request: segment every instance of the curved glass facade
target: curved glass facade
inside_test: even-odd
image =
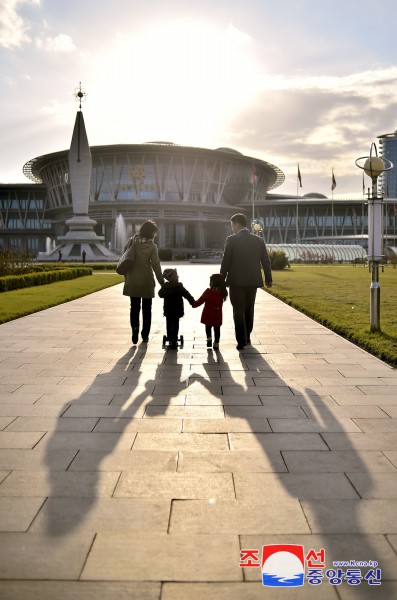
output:
[[[281,250],[286,254],[290,262],[353,262],[356,260],[365,260],[367,255],[363,247],[359,245],[341,245],[335,244],[331,245],[319,244],[267,244],[268,250]]]

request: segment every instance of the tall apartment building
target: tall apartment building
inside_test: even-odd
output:
[[[383,189],[384,198],[397,198],[397,128],[393,133],[385,134],[378,136],[379,140],[380,153],[381,157],[385,158],[392,162],[394,166],[394,168],[384,173],[381,177],[381,185]]]

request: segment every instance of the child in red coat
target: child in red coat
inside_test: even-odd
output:
[[[212,326],[214,329],[214,341],[213,346],[214,350],[219,350],[220,328],[222,324],[222,306],[228,295],[223,275],[219,274],[213,274],[210,278],[210,287],[206,289],[200,298],[192,304],[193,308],[197,307],[204,303],[204,307],[202,312],[201,321],[205,326],[207,341],[207,348],[212,347]]]

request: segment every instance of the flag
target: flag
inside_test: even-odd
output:
[[[334,190],[336,186],[336,182],[333,170],[332,171],[332,183],[331,188],[332,192]]]
[[[300,187],[304,187],[302,185],[301,172],[300,174],[299,162],[298,165],[298,173],[297,175]]]

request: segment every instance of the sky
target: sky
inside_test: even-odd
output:
[[[285,173],[285,181],[274,193],[302,195],[315,192],[331,197],[332,168],[336,183],[333,197],[362,197],[362,172],[355,165],[355,160],[370,153],[371,144],[381,135],[397,129],[397,3],[393,0],[166,0],[67,0],[0,0],[0,183],[29,183],[21,170],[25,162],[37,156],[69,148],[77,105],[75,93],[80,83],[87,94],[82,108],[90,145],[162,141],[214,149],[225,146],[276,165]],[[302,189],[297,187],[297,164],[302,178]]]

